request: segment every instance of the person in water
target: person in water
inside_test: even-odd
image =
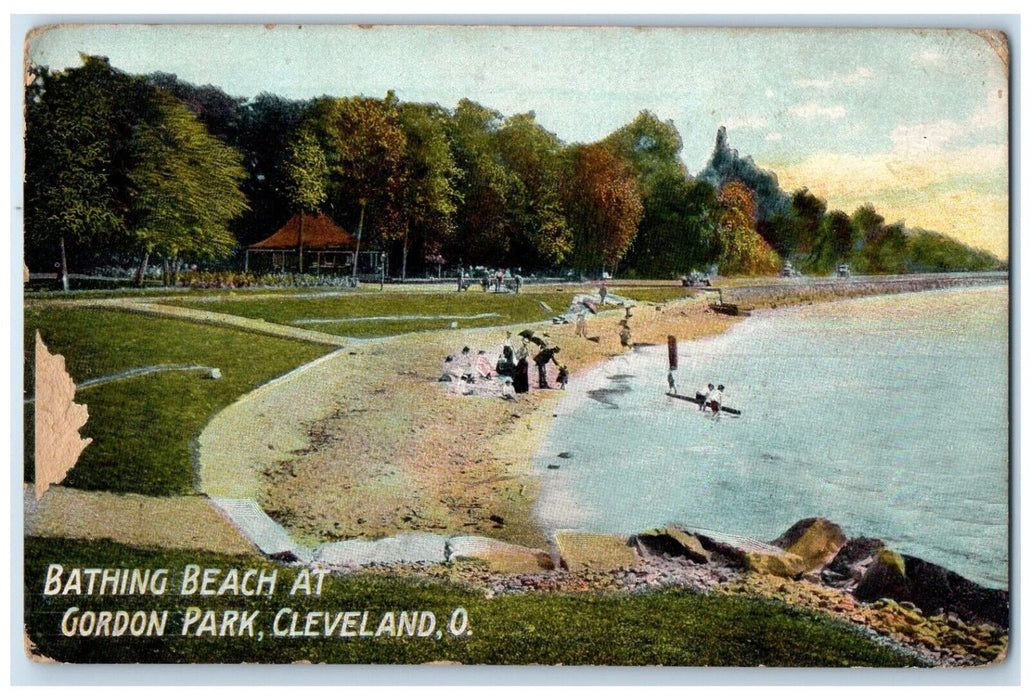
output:
[[[704,388],[696,393],[696,400],[698,400],[700,411],[704,411],[708,404],[709,397],[715,390],[714,385],[710,383]]]
[[[710,393],[707,398],[709,408],[715,414],[719,414],[722,406],[724,385],[720,384],[716,389],[716,390]]]

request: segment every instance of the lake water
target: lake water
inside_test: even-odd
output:
[[[997,287],[876,297],[759,312],[720,336],[679,345],[678,390],[690,395],[709,382],[726,384],[725,404],[743,411],[742,417],[702,415],[695,405],[666,396],[667,348],[643,348],[574,378],[534,466],[543,483],[537,514],[547,528],[630,533],[672,522],[770,541],[799,519],[821,515],[841,525],[849,537],[877,536],[899,551],[940,564],[982,584],[1006,588],[1008,559],[1008,287]]]

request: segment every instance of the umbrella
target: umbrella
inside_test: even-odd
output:
[[[534,337],[534,331],[528,329],[521,331],[518,335],[528,340]]]
[[[527,337],[529,341],[534,343],[543,348],[547,346],[547,343],[543,340],[535,336]]]

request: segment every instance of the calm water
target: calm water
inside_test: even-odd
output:
[[[899,551],[938,563],[986,585],[1006,587],[1008,553],[1008,319],[1006,286],[983,289],[896,295],[761,312],[718,337],[680,345],[676,380],[681,393],[691,393],[710,381],[727,385],[726,404],[744,411],[740,418],[702,415],[694,405],[666,397],[666,348],[644,348],[575,378],[534,466],[544,482],[537,513],[547,527],[628,533],[673,522],[770,540],[804,517],[824,516],[841,525],[849,536],[879,536]]]

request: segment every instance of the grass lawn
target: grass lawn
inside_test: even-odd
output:
[[[80,434],[93,439],[63,483],[69,487],[158,495],[193,493],[192,443],[212,415],[244,393],[332,350],[326,346],[128,312],[81,308],[50,308],[37,306],[25,309],[25,388],[28,396],[34,391],[33,363],[35,330],[39,330],[50,351],[64,355],[68,371],[76,382],[129,369],[158,364],[192,364],[220,368],[223,379],[208,380],[199,372],[164,372],[119,380],[78,390],[75,401],[87,404],[90,417]],[[32,405],[26,405],[26,480],[32,480]]]
[[[526,292],[518,294],[497,294],[471,289],[463,293],[443,293],[395,292],[348,294],[338,296],[237,299],[208,302],[186,299],[171,302],[177,305],[252,318],[349,337],[380,337],[415,331],[447,329],[454,320],[462,328],[504,325],[521,322],[537,322],[566,311],[574,295],[569,292]],[[483,314],[498,314],[481,318],[435,319],[408,318],[387,320],[362,320],[370,317],[413,316],[471,316]],[[334,322],[300,323],[305,319],[338,320]],[[545,311],[538,302],[544,302],[553,312]]]
[[[790,608],[772,601],[670,590],[634,596],[591,594],[531,594],[485,598],[476,593],[423,578],[367,575],[327,576],[320,596],[288,595],[297,570],[279,567],[275,592],[270,596],[179,596],[183,568],[188,564],[221,569],[273,568],[269,562],[254,558],[231,558],[199,553],[138,550],[103,542],[33,539],[26,540],[25,599],[27,628],[40,653],[63,662],[116,662],[287,663],[300,660],[322,663],[420,663],[443,660],[472,664],[499,664],[894,667],[915,665],[912,659],[877,644],[850,627],[824,616]],[[273,635],[274,617],[283,607],[300,612],[300,628],[308,611],[369,611],[369,630],[374,631],[385,611],[433,611],[441,636],[345,638],[339,636],[291,637]],[[169,592],[159,596],[42,596],[46,567],[51,563],[60,563],[66,572],[73,567],[169,568]],[[62,616],[73,606],[84,610],[169,610],[164,636],[140,637],[96,637],[66,636],[61,633]],[[260,611],[254,625],[255,637],[182,636],[185,608],[224,610]],[[452,637],[446,629],[453,610],[464,607],[472,635]]]

